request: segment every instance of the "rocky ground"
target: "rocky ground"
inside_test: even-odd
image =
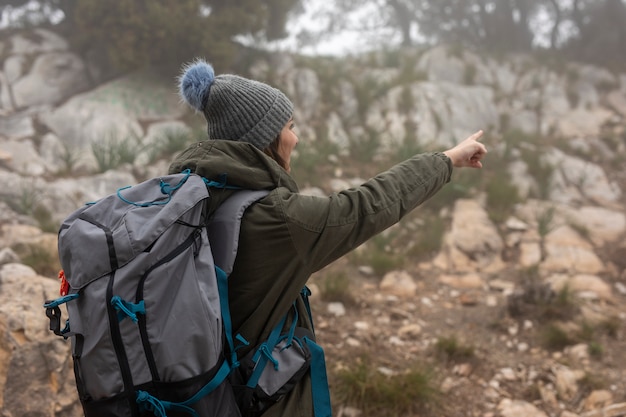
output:
[[[325,279],[349,271],[351,301],[329,302],[322,296],[313,299],[318,336],[326,350],[335,402],[342,416],[398,415],[409,416],[502,416],[507,417],[538,416],[626,416],[626,344],[624,294],[616,294],[611,304],[596,300],[583,300],[572,295],[571,299],[546,301],[532,299],[534,290],[511,276],[496,277],[485,285],[468,282],[452,286],[444,283],[435,275],[416,267],[406,272],[416,278],[416,287],[404,287],[397,279],[391,287],[376,277],[363,275],[345,259],[315,275],[312,287],[323,293]],[[367,405],[343,402],[339,393],[346,382],[337,376],[344,371],[354,372],[362,360],[369,361],[370,368],[381,375],[398,376],[415,366],[430,370],[429,378],[439,392],[429,410],[402,411],[398,414],[377,410],[363,410]],[[610,311],[615,321],[593,321],[594,310]],[[559,325],[570,337],[561,341],[553,333],[553,325]]]

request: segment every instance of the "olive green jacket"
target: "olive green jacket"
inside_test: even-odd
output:
[[[211,180],[222,181],[225,177],[227,184],[249,189],[268,189],[270,193],[247,210],[242,221],[238,253],[229,282],[229,296],[234,334],[240,333],[252,346],[265,339],[297,299],[300,325],[311,328],[303,303],[299,299],[300,291],[312,274],[354,249],[370,238],[396,223],[406,214],[435,194],[451,177],[452,163],[442,152],[417,155],[372,178],[360,186],[322,197],[301,195],[293,178],[273,160],[249,144],[230,141],[209,140],[194,144],[175,159],[169,169],[170,173],[177,173],[187,169]],[[313,417],[309,377],[296,386],[292,392],[266,412],[263,416]],[[211,211],[233,192],[211,188]]]

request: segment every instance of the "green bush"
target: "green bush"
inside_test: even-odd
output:
[[[374,251],[370,253],[369,264],[377,275],[382,276],[389,272],[400,268],[404,265],[404,261],[402,257],[385,252]]]
[[[32,215],[38,206],[41,195],[41,190],[37,187],[33,184],[34,185],[27,187],[23,187],[19,195],[17,202],[13,201],[11,205],[18,213],[28,215]]]
[[[367,129],[367,135],[359,141],[351,140],[350,145],[350,156],[356,161],[363,164],[371,164],[372,162],[379,153],[380,145],[380,137],[379,133],[371,129]]]
[[[581,396],[585,397],[595,390],[602,390],[607,388],[606,378],[593,374],[587,371],[584,376],[579,380],[577,381],[580,389]]]
[[[13,248],[20,258],[22,263],[30,267],[40,275],[50,277],[56,277],[61,268],[56,251],[52,252],[42,245],[34,243],[27,244],[20,244]]]
[[[540,335],[541,341],[542,346],[547,349],[556,351],[561,350],[568,346],[576,343],[577,342],[576,338],[572,335],[568,333],[556,324],[551,323],[543,328]]]
[[[604,350],[601,344],[595,341],[591,341],[588,345],[588,352],[590,356],[595,358],[599,358],[603,355],[604,351]]]
[[[508,175],[497,175],[492,178],[486,186],[487,202],[486,200],[489,218],[497,224],[503,223],[512,214],[514,207],[520,200],[518,190],[516,186],[512,184]]]
[[[537,303],[537,313],[540,319],[549,321],[554,320],[565,320],[570,319],[578,312],[579,307],[573,294],[567,285],[558,291],[554,297],[547,299],[540,299]]]
[[[169,129],[165,129],[157,139],[156,144],[149,149],[150,161],[155,161],[162,158],[172,159],[177,153],[182,151],[195,141],[195,138],[200,137],[198,134],[182,129],[171,128]]]
[[[54,0],[55,6],[60,7],[65,17],[59,29],[65,30],[78,52],[90,52],[104,64],[118,71],[145,67],[174,66],[178,68],[181,62],[186,62],[202,53],[209,53],[210,61],[224,73],[235,65],[241,45],[233,40],[239,35],[256,35],[268,40],[275,40],[286,36],[285,27],[289,12],[299,3],[294,0],[285,0],[280,2],[264,1],[225,2],[192,0],[120,0],[113,1],[83,0],[75,2]]]
[[[355,364],[337,374],[337,382],[332,386],[340,402],[357,408],[363,411],[365,416],[389,417],[404,415],[413,415],[438,406],[440,402],[441,394],[434,382],[432,372],[419,364],[408,365],[406,372],[393,376],[385,376],[376,370],[372,361],[367,358],[359,358]]]
[[[538,232],[540,237],[544,237],[548,234],[555,228],[554,221],[556,209],[552,206],[551,206],[543,210],[538,213],[536,218],[538,227]]]
[[[475,358],[474,349],[473,347],[465,345],[459,342],[455,336],[451,336],[447,337],[439,337],[434,347],[437,356],[447,361],[466,361]]]
[[[33,218],[38,222],[39,227],[43,232],[52,233],[57,233],[59,229],[60,225],[52,217],[52,215],[48,209],[42,205],[37,205],[32,214]]]
[[[541,151],[533,151],[526,149],[521,149],[521,158],[525,163],[529,172],[536,181],[538,188],[537,188],[535,197],[541,199],[545,200],[549,199],[551,187],[551,181],[555,168],[541,157]]]
[[[373,269],[375,274],[381,277],[387,273],[402,268],[405,262],[405,258],[397,254],[388,251],[388,246],[392,240],[392,237],[384,234],[379,234],[371,239],[366,243],[357,251],[351,252],[349,256],[353,263],[360,265],[369,265]]]
[[[30,216],[34,214],[40,204],[41,197],[44,190],[33,180],[27,183],[23,183],[16,194],[0,194],[0,200],[4,201],[12,210],[19,214]]]
[[[329,156],[338,154],[338,149],[336,145],[327,140],[319,137],[314,143],[303,141],[299,143],[297,149],[292,158],[291,167],[292,169],[291,174],[299,184],[301,186],[321,186],[325,185],[323,180],[328,177],[323,175],[323,171],[332,168],[329,162]]]
[[[111,169],[115,169],[121,165],[127,163],[132,164],[140,150],[139,140],[136,136],[132,136],[124,138],[120,136],[117,132],[110,132],[101,138],[98,138],[91,143],[91,149],[97,163],[100,172],[105,172]]]
[[[320,287],[321,295],[323,300],[329,302],[341,302],[346,305],[353,304],[355,300],[351,292],[350,285],[350,281],[348,275],[343,271],[340,272],[328,274],[324,276]]]
[[[76,148],[65,143],[62,144],[62,149],[57,156],[64,165],[58,170],[57,174],[64,175],[70,175],[73,171],[76,165],[79,160],[79,154],[77,148]]]
[[[377,275],[382,276],[389,272],[403,267],[405,261],[404,257],[388,251],[391,244],[396,236],[394,233],[382,233],[375,236],[367,243],[366,260]]]
[[[426,151],[419,143],[416,135],[417,127],[412,121],[408,120],[405,123],[406,135],[401,145],[397,147],[391,157],[390,165],[393,164],[404,161],[418,154]]]
[[[444,208],[451,208],[457,200],[471,197],[474,191],[480,188],[482,182],[483,170],[477,170],[465,171],[461,173],[457,170],[453,171],[451,181],[442,188],[434,196],[424,203],[423,208],[427,209],[438,214]]]
[[[417,240],[409,250],[409,255],[418,259],[425,259],[437,253],[441,248],[447,225],[446,221],[437,215],[426,216],[424,226],[422,227],[414,234]]]

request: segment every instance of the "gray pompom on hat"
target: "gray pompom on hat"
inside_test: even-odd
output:
[[[183,100],[193,108],[203,113],[207,121],[209,138],[247,142],[262,150],[274,141],[293,114],[293,104],[280,90],[260,82],[229,74],[215,76],[213,67],[205,61],[199,59],[185,66],[179,80],[179,92]]]

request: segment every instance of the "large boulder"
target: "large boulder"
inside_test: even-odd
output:
[[[450,231],[444,236],[444,242],[441,252],[433,261],[434,265],[444,270],[456,272],[472,272],[499,269],[502,265],[501,254],[504,247],[504,243],[495,225],[491,222],[485,209],[476,200],[462,199],[455,202]]]
[[[555,168],[552,178],[550,193],[550,200],[565,203],[583,203],[589,201],[599,205],[613,205],[619,201],[622,195],[622,191],[618,185],[608,179],[604,169],[600,166],[582,158],[568,154],[556,148],[552,148],[542,156],[546,162]]]
[[[52,52],[38,56],[35,60],[29,73],[20,78],[12,84],[12,88],[15,106],[19,108],[49,104],[56,104],[69,97],[88,88],[90,84],[84,63],[78,56],[70,52]]]
[[[137,181],[133,175],[127,172],[111,170],[101,174],[77,178],[60,178],[49,182],[40,177],[28,177],[11,172],[0,171],[0,183],[13,185],[0,190],[0,199],[11,203],[14,210],[21,214],[32,214],[39,207],[44,207],[51,217],[51,221],[58,223],[72,212],[87,203],[97,200],[115,192],[121,187],[137,184]]]
[[[113,146],[123,143],[138,151],[141,149],[144,132],[143,123],[181,118],[187,110],[178,99],[173,83],[168,84],[153,73],[134,73],[111,82],[86,93],[74,96],[60,107],[40,114],[40,121],[48,127],[56,136],[62,140],[65,147],[75,153],[75,157],[81,164],[97,169],[92,149],[94,143]]]
[[[499,115],[494,103],[494,94],[492,88],[481,86],[464,86],[446,82],[417,82],[408,87],[411,98],[411,107],[407,108],[404,102],[405,87],[401,86],[389,89],[385,95],[370,106],[366,118],[366,125],[379,135],[382,148],[388,150],[394,149],[405,141],[405,137],[415,137],[419,145],[427,146],[436,143],[438,147],[452,146],[480,128],[500,126]],[[415,129],[409,132],[406,128]]]
[[[20,54],[29,55],[45,53],[56,51],[64,51],[68,49],[68,41],[54,32],[44,29],[38,28],[31,31],[26,31],[18,33],[10,38],[9,43],[11,45],[10,54]]]
[[[546,271],[555,272],[562,272],[588,274],[594,275],[599,274],[605,271],[605,267],[602,261],[596,254],[592,245],[581,236],[577,231],[566,225],[556,227],[556,228],[546,235],[544,244],[545,250],[545,258],[541,264],[541,268]]]
[[[51,279],[38,276],[31,268],[18,264],[5,264],[0,267],[0,415],[15,417],[21,416],[52,417],[58,416],[77,417],[82,415],[75,386],[71,356],[69,350],[69,343],[49,332],[48,323],[43,306],[45,300],[58,297],[58,283]]]
[[[0,118],[0,135],[12,139],[18,139],[32,137],[36,134],[32,115],[27,112],[20,112],[22,113],[13,114]]]

